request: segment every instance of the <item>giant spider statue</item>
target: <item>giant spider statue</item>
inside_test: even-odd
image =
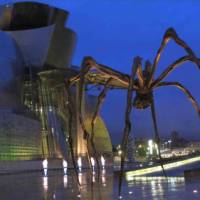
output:
[[[98,175],[99,173],[100,165],[98,159],[98,153],[96,150],[94,143],[94,138],[95,130],[94,132],[95,123],[100,107],[106,95],[107,91],[111,88],[115,88],[128,89],[125,116],[125,127],[124,127],[122,143],[121,168],[119,178],[119,197],[121,194],[121,188],[124,169],[125,154],[129,135],[131,127],[130,115],[133,107],[137,109],[145,109],[149,107],[151,108],[153,122],[155,133],[155,140],[158,146],[159,152],[160,164],[165,174],[160,151],[160,138],[157,125],[153,93],[155,89],[167,86],[173,86],[181,90],[192,104],[200,116],[200,108],[192,95],[188,89],[178,82],[167,82],[163,81],[171,72],[185,62],[190,61],[196,64],[200,69],[200,60],[196,56],[192,50],[183,40],[179,38],[174,29],[169,28],[165,33],[159,49],[158,50],[155,58],[153,64],[148,61],[147,60],[143,69],[140,57],[135,57],[132,68],[131,75],[127,75],[108,67],[97,63],[93,58],[89,57],[84,58],[81,71],[78,75],[68,80],[67,84],[67,90],[70,97],[70,92],[69,87],[78,81],[79,85],[79,94],[80,98],[79,107],[79,119],[83,132],[83,136],[86,140],[88,145],[91,144],[98,168]],[[82,94],[84,89],[84,85],[90,83],[104,85],[104,88],[98,97],[98,101],[96,107],[91,123],[91,134],[86,130],[82,114]],[[172,39],[180,46],[185,49],[187,54],[177,60],[166,68],[157,79],[154,76],[161,54],[170,39]],[[133,92],[135,92],[135,96],[133,99]],[[88,156],[90,159],[90,152],[88,152]]]

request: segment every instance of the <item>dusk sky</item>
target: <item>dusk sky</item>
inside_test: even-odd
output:
[[[194,0],[151,0],[61,0],[41,0],[40,2],[47,3],[68,10],[70,14],[67,26],[73,29],[77,34],[78,38],[77,45],[73,61],[73,64],[79,66],[83,57],[89,55],[95,58],[98,62],[109,66],[115,69],[130,74],[133,58],[138,55],[153,62],[153,59],[159,46],[165,30],[169,27],[173,27],[181,38],[189,44],[196,54],[200,57],[200,25],[199,20],[200,16],[199,11],[200,5],[200,1]],[[158,119],[158,124],[161,135],[164,137],[168,136],[172,130],[177,130],[185,137],[192,139],[200,139],[200,122],[197,114],[190,103],[182,92],[175,88],[172,87],[159,89],[155,93],[155,100]],[[126,95],[127,91],[111,91],[106,99],[103,107],[101,113],[111,134],[113,143],[119,143],[121,138],[124,126],[124,118]],[[188,88],[200,104],[200,72],[194,64],[187,63],[173,72],[167,80],[179,81]],[[153,137],[153,128],[150,110],[137,110],[133,109],[132,120],[132,136],[142,136]],[[178,58],[186,54],[184,51],[173,42],[170,42],[161,58],[156,75],[158,75],[170,64]],[[20,2],[14,1],[1,0],[1,4],[12,2]]]

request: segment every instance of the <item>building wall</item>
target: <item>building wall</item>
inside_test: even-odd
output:
[[[36,120],[30,119],[17,114],[15,114],[10,110],[2,110],[1,108],[0,113],[0,160],[30,160],[35,159],[42,158],[42,149],[40,131],[40,122]]]

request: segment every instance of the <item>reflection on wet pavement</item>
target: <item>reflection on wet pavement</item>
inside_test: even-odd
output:
[[[38,172],[12,175],[4,175],[0,177],[0,199],[5,200],[54,200],[60,200],[67,199],[72,200],[76,199],[95,200],[101,200],[118,199],[117,195],[118,185],[118,178],[114,175],[105,171],[102,172],[98,182],[97,175],[84,172],[79,173],[79,180],[81,184],[80,192],[77,186],[76,179],[71,170],[69,170],[67,175],[63,175],[63,171],[52,171],[48,172],[48,176],[44,176],[42,172]],[[185,182],[184,177],[171,177],[167,178],[161,177],[129,177],[129,180],[123,182],[122,195],[122,199],[129,200],[129,199],[160,200],[175,200],[179,199],[184,200],[200,199],[200,182]]]

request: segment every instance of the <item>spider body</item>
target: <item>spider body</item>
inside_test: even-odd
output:
[[[134,98],[133,103],[133,107],[135,107],[137,109],[145,109],[151,106],[153,99],[152,91],[147,91],[149,92],[145,93],[136,92],[136,96]]]

